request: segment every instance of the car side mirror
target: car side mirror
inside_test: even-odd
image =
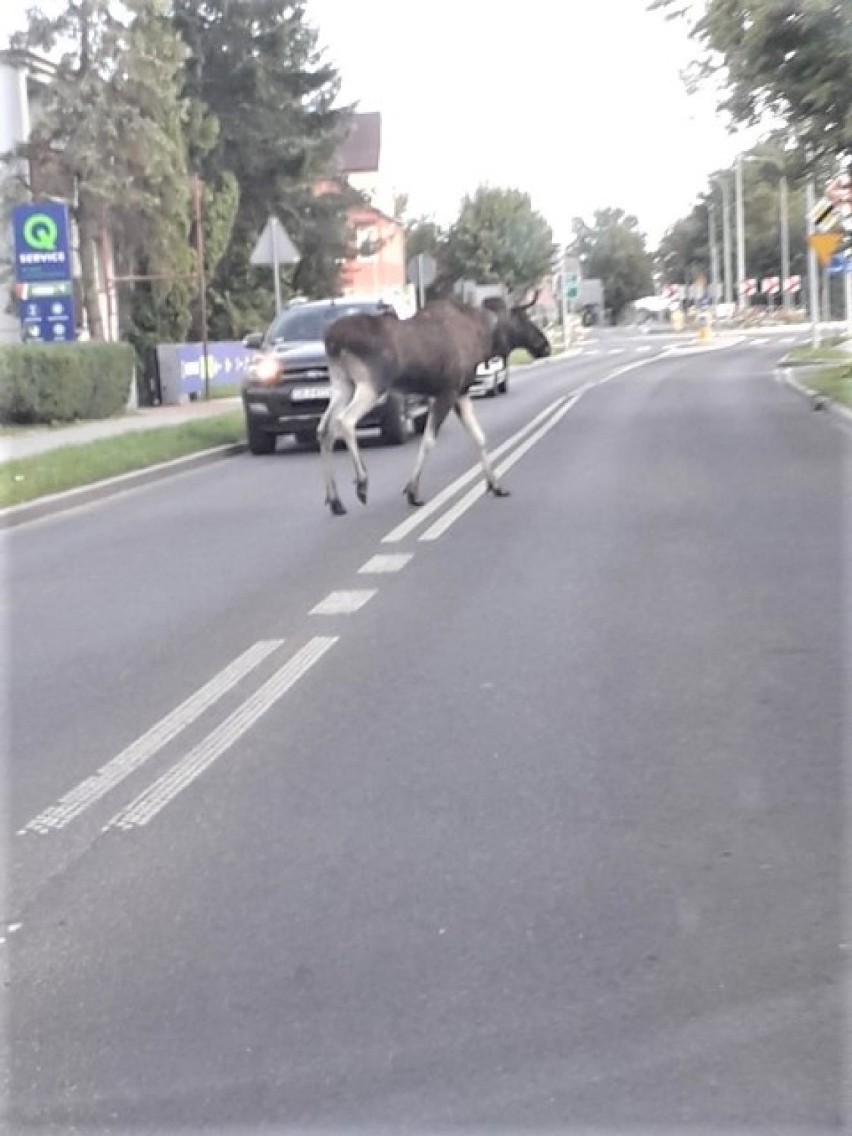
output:
[[[263,333],[257,332],[246,334],[242,341],[245,347],[252,350],[257,350],[261,348],[263,341]]]

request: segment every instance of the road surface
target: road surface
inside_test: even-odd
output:
[[[468,438],[449,420],[423,474],[429,506],[412,514],[401,495],[415,448],[364,447],[371,476],[369,505],[358,505],[343,452],[336,455],[349,515],[333,519],[323,507],[318,455],[289,445],[267,459],[247,455],[2,534],[9,711],[8,878],[4,940],[9,1132],[706,1132],[841,1132],[846,1067],[843,983],[850,942],[844,899],[845,490],[850,434],[773,379],[774,364],[789,344],[753,336],[701,351],[642,336],[601,336],[572,357],[515,373],[510,395],[476,404],[511,497],[483,497]]]

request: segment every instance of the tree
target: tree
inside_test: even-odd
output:
[[[721,106],[740,124],[756,124],[772,116],[781,117],[795,137],[816,155],[835,155],[852,151],[852,17],[849,0],[705,0],[698,6],[683,8],[683,0],[652,0],[649,8],[690,20],[690,34],[704,49],[704,57],[697,62],[697,81],[722,81],[725,93]]]
[[[436,275],[434,281],[424,289],[426,302],[444,297],[450,293],[454,282],[448,258],[448,233],[433,217],[422,216],[409,220],[406,224],[406,256],[408,261],[421,254],[427,254],[436,261]]]
[[[448,272],[453,279],[470,279],[480,284],[501,284],[517,296],[537,286],[550,271],[556,251],[551,230],[545,219],[533,209],[530,196],[516,189],[505,189],[480,186],[473,195],[465,197],[457,219],[450,229],[446,239],[446,253]]]
[[[35,195],[52,194],[68,198],[79,232],[83,301],[91,337],[102,340],[105,334],[98,298],[99,250],[105,233],[112,233],[121,266],[135,268],[139,254],[157,263],[158,273],[182,273],[193,265],[187,255],[188,187],[182,130],[185,108],[179,93],[185,50],[165,20],[165,0],[125,0],[121,5],[103,0],[69,0],[53,18],[31,10],[27,30],[13,38],[13,48],[58,55],[54,77],[46,87],[39,115],[17,157],[26,159],[30,173],[28,190]],[[175,294],[171,300],[175,314],[185,307],[185,300]]]
[[[749,277],[781,275],[781,176],[788,177],[788,209],[791,262],[791,273],[804,274],[806,262],[804,190],[796,183],[801,173],[798,153],[785,151],[777,141],[770,140],[755,147],[746,156],[743,165],[743,200],[746,223],[746,264]],[[701,276],[711,280],[712,260],[710,249],[708,208],[715,195],[709,187],[689,214],[672,225],[663,238],[657,254],[657,262],[667,282],[686,285]],[[721,211],[717,207],[716,218],[720,279],[723,272],[721,260]],[[731,171],[721,171],[711,176],[710,185],[722,178],[732,179]]]
[[[266,323],[272,312],[269,270],[255,269],[249,264],[250,252],[270,214],[278,215],[299,248],[303,259],[286,283],[287,290],[299,290],[311,295],[333,294],[337,287],[340,260],[348,250],[345,214],[355,192],[332,181],[329,193],[317,198],[313,187],[333,173],[332,162],[346,125],[347,108],[335,107],[340,81],[317,47],[317,32],[307,23],[304,0],[173,0],[175,24],[190,50],[184,95],[203,104],[219,123],[218,137],[209,152],[198,157],[205,180],[215,184],[220,170],[230,170],[239,183],[239,199],[228,249],[212,275],[210,315],[212,332],[224,337]]]
[[[602,279],[606,304],[615,322],[629,303],[653,291],[653,261],[646,248],[644,233],[639,232],[637,219],[618,208],[606,208],[595,212],[592,226],[579,218],[573,220],[573,237],[569,251],[582,260],[584,277]]]

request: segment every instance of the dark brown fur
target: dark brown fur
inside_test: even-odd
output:
[[[366,502],[367,477],[354,434],[356,422],[376,400],[391,390],[428,396],[433,401],[415,469],[405,491],[411,504],[420,504],[418,487],[423,461],[449,411],[454,408],[479,449],[489,489],[496,495],[506,495],[497,483],[486,454],[482,432],[474,416],[468,393],[480,364],[497,355],[507,360],[512,350],[521,346],[538,358],[551,353],[547,338],[528,316],[528,306],[507,307],[501,300],[491,300],[482,309],[446,300],[428,305],[409,320],[400,320],[387,315],[360,314],[341,318],[327,329],[324,342],[330,361],[349,380],[351,397],[345,405],[334,397],[318,430],[326,471],[327,501],[334,514],[344,512],[330,469],[331,447],[338,428],[345,437],[356,468],[358,498]]]

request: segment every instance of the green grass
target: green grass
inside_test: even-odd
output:
[[[835,401],[852,407],[852,355],[837,345],[842,341],[838,338],[830,341],[815,349],[807,346],[795,347],[786,358],[786,363],[809,368],[805,382],[808,387]]]
[[[244,416],[240,411],[235,411],[197,422],[130,433],[81,445],[67,447],[28,458],[11,461],[0,465],[0,508],[16,505],[54,493],[94,483],[98,481],[219,446],[243,441],[245,436]]]
[[[852,365],[845,366],[827,367],[809,375],[807,381],[807,386],[835,401],[843,404],[852,407]]]

